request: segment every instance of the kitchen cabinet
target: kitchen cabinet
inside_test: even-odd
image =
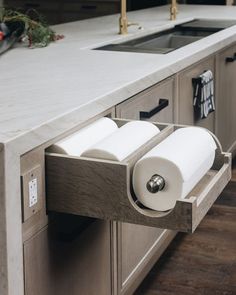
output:
[[[131,294],[139,284],[175,235],[174,231],[161,229],[126,223],[118,223],[118,248],[118,294]],[[172,77],[157,84],[138,94],[116,107],[116,116],[122,118],[140,120],[140,112],[149,112],[157,107],[160,103],[161,98],[169,103],[162,109],[144,120],[172,123],[174,118],[175,79]]]
[[[216,124],[216,134],[222,145],[224,151],[229,151],[234,152],[236,147],[236,118],[235,114],[236,106],[236,85],[235,81],[236,73],[236,46],[235,44],[220,52],[216,55],[217,67],[217,96],[216,113],[217,117]]]
[[[198,120],[194,119],[193,96],[193,84],[192,79],[196,78],[206,70],[211,70],[215,77],[215,61],[214,56],[203,60],[191,66],[177,74],[178,78],[178,87],[177,104],[176,102],[177,108],[178,117],[177,122],[180,124],[190,125],[194,125],[207,128],[213,132],[215,128],[215,112],[210,113],[207,118]]]
[[[4,4],[9,7],[14,7],[21,8],[26,11],[29,9],[35,9],[45,17],[50,24],[55,24],[59,23],[72,21],[85,19],[114,13],[118,13],[120,10],[120,4],[119,0],[71,0],[67,1],[61,0],[60,1],[52,0],[47,1],[31,0],[26,1],[24,0],[5,0]]]
[[[81,233],[69,241],[54,239],[53,220],[45,227],[24,242],[25,288],[27,295],[39,295],[43,285],[45,295],[63,294],[69,289],[71,294],[110,294],[125,295],[132,294],[137,287],[174,237],[177,231],[145,226],[145,221],[140,225],[128,223],[134,220],[120,219],[118,215],[113,219],[104,215],[107,219],[127,221],[125,222],[115,221],[111,222],[95,221],[91,224]],[[202,126],[214,131],[216,114],[212,113],[207,119],[199,121],[194,120],[192,100],[193,95],[192,80],[209,68],[215,76],[215,56],[212,56],[141,92],[116,106],[115,116],[124,119],[156,121],[164,123],[169,123],[177,122],[183,124]],[[86,215],[91,208],[82,201],[89,202],[89,191],[77,186],[81,176],[79,173],[86,174],[85,170],[77,168],[84,164],[84,169],[88,168],[86,161],[61,155],[57,156],[48,154],[46,157],[47,161],[46,175],[48,185],[47,198],[49,210],[73,214],[83,215],[101,218],[92,213],[104,214],[98,203],[92,203],[94,211]],[[195,225],[192,228],[188,227],[188,231],[194,230],[229,178],[229,161],[223,165],[223,156],[219,160],[214,169],[201,183],[197,190],[203,201],[193,205],[198,212],[194,212],[195,220],[191,223],[188,215],[183,222],[183,227],[187,228],[190,223]],[[117,191],[127,191],[127,187],[122,184],[116,191],[114,187],[107,193],[104,186],[99,186],[96,181],[92,184],[99,190],[93,193],[97,201],[100,197],[99,191],[102,191],[102,195],[109,195],[109,197]],[[176,220],[175,216],[169,223],[167,216],[167,223],[162,223],[163,228],[175,229]],[[181,220],[185,212],[180,210],[182,214],[177,223],[177,227],[181,227]],[[100,160],[94,167],[104,164]],[[58,210],[52,206],[59,206],[65,204]],[[66,202],[61,199],[61,195],[67,198]],[[118,172],[120,182],[123,174]],[[109,166],[108,170],[113,173],[113,168]],[[106,177],[108,183],[115,183]],[[172,128],[169,124],[165,124],[166,128]],[[65,182],[69,174],[69,183]],[[104,200],[99,204],[108,204]],[[76,182],[70,187],[74,180],[75,176]],[[61,253],[67,253],[62,258]],[[133,223],[140,223],[138,219]],[[115,212],[114,205],[111,211]],[[81,188],[84,193],[79,193]],[[87,187],[93,187],[88,183]],[[192,191],[193,197],[196,191]],[[93,165],[91,160],[89,165]],[[123,197],[127,198],[124,193]]]
[[[24,263],[24,273],[25,295],[63,295],[69,292],[70,295],[84,294],[95,295],[100,294],[111,295],[113,287],[113,237],[112,233],[114,226],[112,222],[99,220],[85,217],[62,214],[46,213],[46,207],[45,184],[43,184],[41,204],[40,208],[31,207],[32,211],[30,216],[26,221],[23,213],[22,220],[23,253]],[[21,175],[27,175],[35,167],[41,167],[43,173],[45,170],[45,146],[40,146],[21,157]],[[28,200],[27,195],[22,194],[22,207],[24,213],[27,208]],[[114,109],[110,109],[102,115],[111,116],[115,114]],[[44,173],[41,174],[44,180]],[[22,183],[26,180],[22,178]]]
[[[110,222],[99,221],[95,221],[90,224],[80,233],[73,232],[67,233],[66,232],[55,234],[56,231],[52,224],[43,229],[38,233],[24,243],[25,287],[25,295],[63,295],[68,294],[73,295],[84,294],[95,295],[99,294],[108,295],[112,295],[111,264],[111,238],[110,234],[112,225]],[[73,220],[73,228],[76,223],[76,219]],[[78,227],[81,220],[78,220]],[[71,230],[71,227],[67,227]]]

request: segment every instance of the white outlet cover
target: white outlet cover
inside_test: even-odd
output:
[[[37,178],[32,179],[29,183],[29,207],[33,207],[36,203],[37,205],[38,199],[37,182]]]

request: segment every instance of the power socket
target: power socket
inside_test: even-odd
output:
[[[37,183],[37,178],[33,178],[35,179],[29,181],[29,206],[30,208],[35,205],[36,205],[38,200]]]
[[[25,221],[40,210],[42,209],[42,190],[43,192],[42,184],[42,168],[39,164],[37,166],[26,172],[22,175],[21,176],[22,199],[23,209],[23,221]]]

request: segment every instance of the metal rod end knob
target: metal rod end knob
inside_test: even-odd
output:
[[[153,175],[147,183],[146,186],[147,190],[151,193],[156,193],[164,189],[165,185],[165,181],[163,177],[159,175],[155,174],[156,175]]]

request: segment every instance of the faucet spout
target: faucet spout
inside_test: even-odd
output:
[[[177,5],[177,1],[175,0],[171,0],[170,15],[170,19],[172,20],[176,20],[176,17],[178,12]]]

